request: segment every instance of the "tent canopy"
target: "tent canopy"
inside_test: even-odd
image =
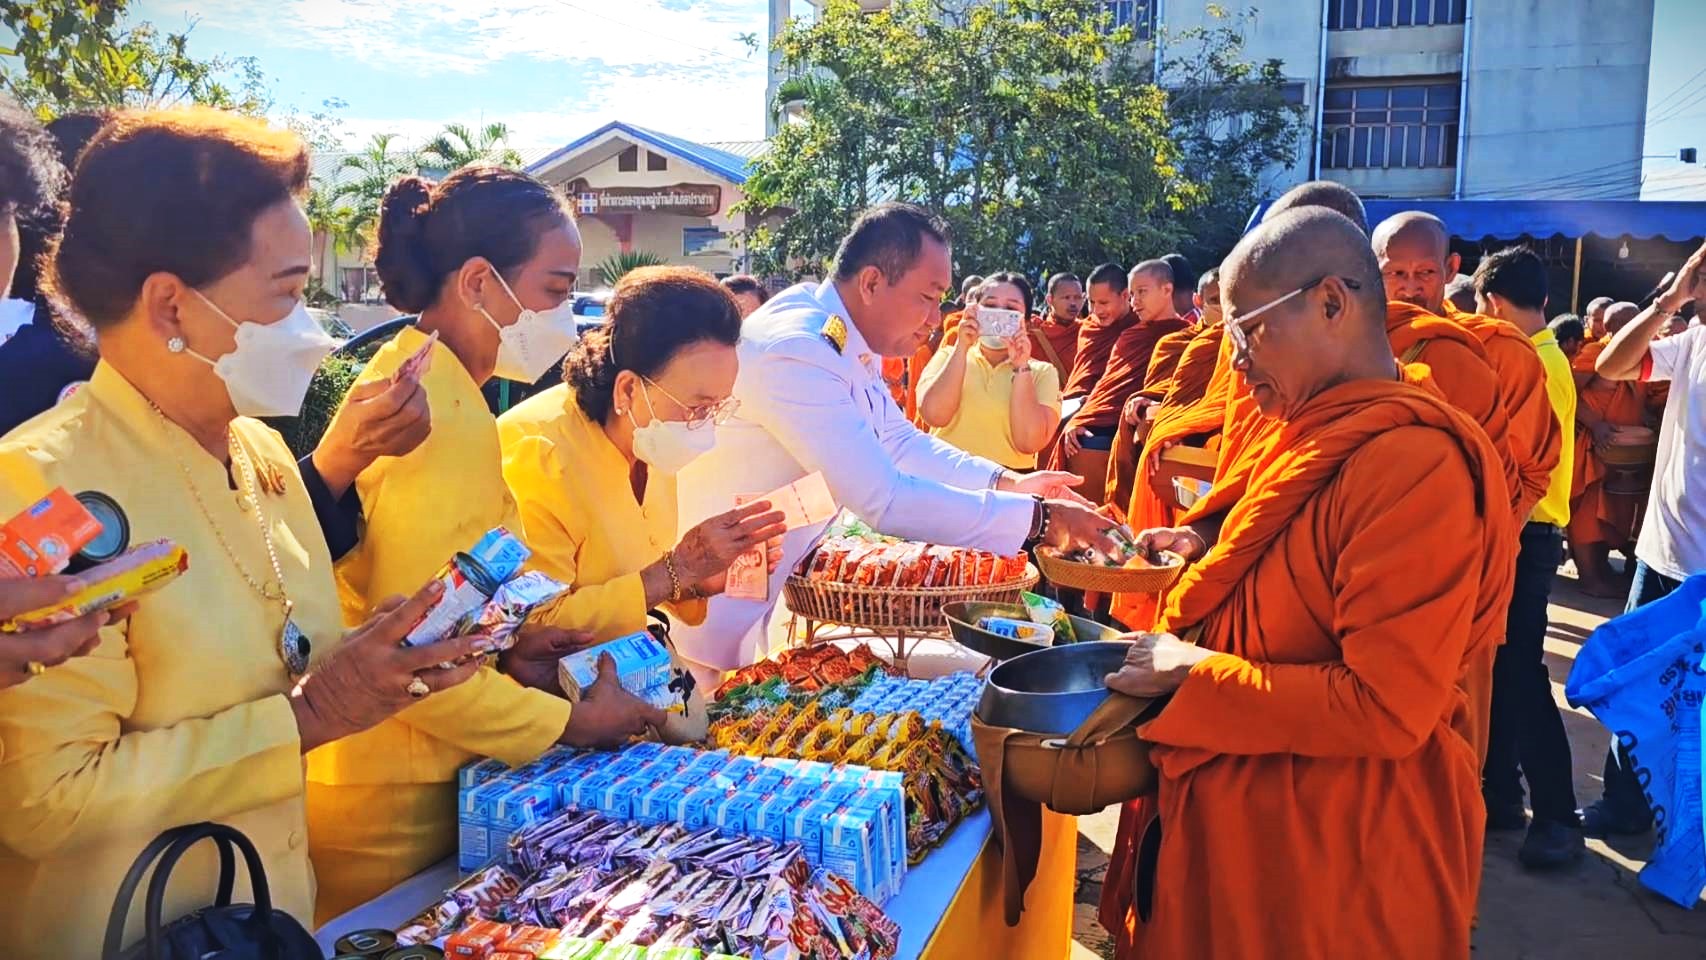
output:
[[[1681,243],[1706,235],[1706,201],[1530,200],[1365,200],[1370,227],[1399,212],[1417,210],[1433,214],[1445,222],[1452,235],[1466,240],[1563,237],[1576,238],[1589,234],[1613,238],[1626,236],[1633,239],[1661,238]],[[1264,201],[1253,212],[1246,230],[1254,226],[1272,201]]]

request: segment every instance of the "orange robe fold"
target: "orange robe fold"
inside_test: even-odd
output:
[[[1153,401],[1158,405],[1163,404],[1171,391],[1185,352],[1203,331],[1193,326],[1162,337],[1156,344],[1144,382],[1136,394]],[[1104,502],[1124,507],[1130,500],[1136,475],[1136,466],[1142,443],[1137,438],[1139,425],[1125,423],[1123,418],[1118,424],[1109,463]]]
[[[1447,316],[1478,337],[1486,352],[1486,356],[1495,373],[1508,422],[1508,446],[1518,477],[1520,494],[1516,509],[1518,516],[1525,520],[1545,495],[1561,456],[1564,430],[1574,430],[1574,424],[1560,425],[1547,393],[1545,367],[1533,342],[1514,325],[1492,317],[1458,311],[1447,302]]]
[[[1126,401],[1142,388],[1158,341],[1167,335],[1186,329],[1186,322],[1179,318],[1173,317],[1160,320],[1135,323],[1123,331],[1113,345],[1104,370],[1080,408],[1063,427],[1062,433],[1089,427],[1104,428],[1118,424]],[[1064,469],[1067,457],[1057,439],[1049,456],[1050,469]]]
[[[1625,547],[1634,537],[1639,498],[1607,495],[1604,490],[1607,467],[1595,451],[1593,433],[1584,425],[1571,425],[1577,431],[1571,490],[1571,514],[1568,533],[1572,548],[1603,544],[1615,548]],[[1628,381],[1607,380],[1596,375],[1584,384],[1578,394],[1579,407],[1616,426],[1634,426],[1644,423],[1651,399],[1651,385]],[[1603,341],[1586,343],[1571,366],[1575,372],[1593,373],[1595,362],[1606,346]]]
[[[1117,937],[1121,960],[1182,957],[1256,960],[1348,956],[1415,958],[1467,957],[1480,874],[1484,823],[1478,758],[1465,730],[1470,706],[1462,675],[1504,632],[1502,595],[1512,576],[1515,550],[1502,460],[1479,426],[1457,408],[1411,383],[1360,380],[1330,388],[1303,406],[1264,456],[1244,459],[1226,483],[1235,490],[1219,544],[1171,593],[1161,626],[1176,633],[1200,625],[1200,644],[1217,654],[1197,665],[1159,716],[1142,727],[1160,774],[1159,795],[1127,807],[1103,889],[1101,920]],[[1153,810],[1161,822],[1152,913],[1140,922],[1132,904],[1138,833]]]
[[[1073,372],[1079,334],[1079,325],[1077,321],[1065,324],[1056,323],[1052,319],[1033,317],[1029,328],[1032,345],[1033,359],[1045,361],[1055,366],[1061,383],[1066,383]],[[1043,348],[1045,343],[1054,350],[1052,358],[1047,350]]]
[[[1103,376],[1109,364],[1116,343],[1125,332],[1137,323],[1136,313],[1128,310],[1123,316],[1105,324],[1094,316],[1079,323],[1072,374],[1063,384],[1062,399],[1068,399],[1088,395]]]

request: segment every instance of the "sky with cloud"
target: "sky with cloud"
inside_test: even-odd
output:
[[[329,97],[348,102],[342,114],[353,142],[378,132],[396,132],[405,142],[420,143],[448,122],[507,122],[514,145],[526,152],[556,147],[616,118],[697,140],[749,140],[763,136],[768,0],[200,0],[134,0],[133,15],[173,30],[193,21],[192,53],[254,55],[272,82],[280,109],[310,113]],[[1679,147],[1706,145],[1706,65],[1698,39],[1706,34],[1706,1],[1657,0],[1646,153],[1673,155]],[[1689,167],[1655,156],[1644,164],[1648,199],[1706,199],[1706,163]],[[750,51],[740,35],[756,35],[761,49]],[[806,0],[790,0],[796,13],[807,10]]]

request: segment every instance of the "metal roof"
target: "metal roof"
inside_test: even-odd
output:
[[[698,166],[736,185],[745,184],[750,157],[724,148],[733,144],[712,145],[692,141],[615,120],[583,136],[533,162],[525,168],[528,173],[538,175],[552,165],[612,133],[618,133],[631,140],[674,155]]]
[[[1706,235],[1706,201],[1539,200],[1364,200],[1370,226],[1403,211],[1422,211],[1441,218],[1452,235],[1468,240],[1499,239],[1597,236],[1648,239],[1659,237],[1680,243]],[[1245,229],[1253,228],[1272,201],[1257,205]]]

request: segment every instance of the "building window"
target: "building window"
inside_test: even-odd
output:
[[[1466,0],[1328,0],[1328,30],[1345,30],[1453,24],[1462,24],[1465,20]]]
[[[647,171],[663,171],[667,170],[667,158],[664,156],[651,151],[647,151]]]
[[[1140,41],[1152,40],[1154,29],[1154,0],[1102,0],[1103,11],[1111,17],[1108,26],[1109,31],[1124,26],[1130,26],[1133,30],[1135,38]]]
[[[1459,118],[1459,88],[1456,82],[1420,85],[1382,86],[1330,86],[1326,88],[1321,137],[1321,167],[1325,169],[1406,168],[1455,167]]]
[[[618,158],[618,172],[636,172],[638,168],[638,148],[631,146],[622,152]]]
[[[727,237],[724,232],[714,227],[683,227],[683,256],[693,256],[698,254],[721,252]]]

